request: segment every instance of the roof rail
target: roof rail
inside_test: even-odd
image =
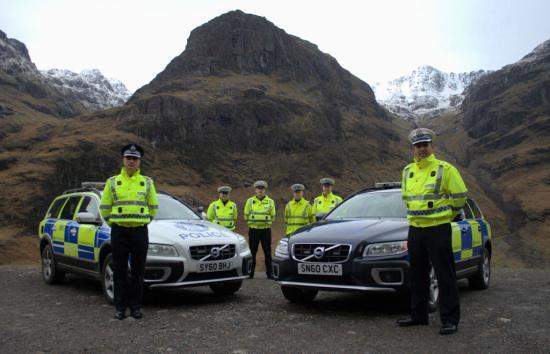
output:
[[[101,190],[105,188],[106,182],[82,182],[81,184],[82,188],[94,188],[99,189]]]
[[[385,189],[396,188],[400,188],[402,184],[401,182],[378,182],[374,184],[375,189],[376,188],[381,188]]]
[[[64,194],[82,192],[92,192],[98,195],[100,195],[101,191],[102,191],[106,183],[104,182],[82,182],[80,188],[77,188],[66,190],[62,193]]]

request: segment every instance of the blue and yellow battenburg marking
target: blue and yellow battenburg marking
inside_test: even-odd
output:
[[[48,219],[44,226],[44,234],[51,239],[54,253],[75,257],[85,260],[99,262],[99,253],[102,245],[110,239],[110,229],[105,227],[98,227],[91,225],[80,225],[74,221],[61,221],[53,219]]]
[[[474,220],[462,221],[456,223],[452,223],[452,241],[453,253],[455,261],[462,260],[481,255],[482,253],[482,246],[487,239],[490,238],[490,229],[488,224],[482,219],[478,219]]]

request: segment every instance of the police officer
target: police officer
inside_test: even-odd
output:
[[[126,308],[130,307],[130,315],[137,320],[142,318],[141,308],[143,292],[143,284],[148,244],[148,224],[156,214],[158,209],[158,202],[154,184],[151,178],[141,175],[140,170],[140,161],[144,154],[144,150],[136,144],[125,145],[121,150],[123,158],[123,167],[119,174],[108,179],[102,195],[100,209],[102,215],[111,227],[111,236],[112,256],[114,272],[114,286],[115,318],[121,320],[126,317]],[[129,259],[131,274],[128,278],[128,263]]]
[[[434,131],[424,128],[418,128],[409,133],[409,141],[413,145],[414,161],[404,168],[402,176],[402,196],[407,208],[407,217],[409,221],[408,246],[410,260],[411,284],[411,317],[397,321],[398,326],[428,325],[428,308],[430,263],[434,268],[438,283],[440,296],[440,315],[441,321],[440,334],[454,334],[457,330],[460,318],[460,310],[452,245],[452,235],[451,222],[465,204],[467,189],[457,169],[447,162],[436,159],[433,153],[434,147],[433,142],[435,135]]]
[[[235,226],[237,219],[237,207],[235,203],[229,199],[229,195],[232,189],[228,186],[222,186],[217,189],[219,195],[219,199],[215,201],[210,204],[207,211],[207,220],[213,223],[224,226],[230,230],[235,230]]]
[[[273,279],[272,273],[271,240],[271,226],[275,219],[276,213],[275,202],[265,194],[268,186],[267,182],[259,180],[254,183],[255,195],[247,200],[244,211],[245,219],[249,228],[249,242],[253,260],[251,272],[249,276],[252,280],[254,276],[256,261],[256,255],[260,242],[264,253],[267,278]]]
[[[312,207],[308,201],[304,197],[305,186],[302,184],[295,184],[290,187],[293,193],[293,199],[288,202],[285,208],[284,221],[285,221],[286,229],[285,234],[288,236],[298,229],[306,225],[315,221],[314,215],[312,212]]]
[[[334,179],[330,178],[321,178],[320,182],[322,186],[322,194],[315,198],[313,203],[312,208],[313,215],[320,213],[326,214],[336,207],[336,206],[342,202],[342,198],[339,196],[332,193],[332,190],[335,183]]]

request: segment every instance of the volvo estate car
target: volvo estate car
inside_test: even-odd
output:
[[[281,289],[284,296],[291,302],[305,302],[312,301],[320,290],[396,293],[408,293],[409,265],[407,241],[408,227],[406,216],[406,209],[402,201],[400,183],[377,183],[375,188],[368,188],[353,194],[320,221],[302,228],[288,237],[281,239],[276,249],[273,261],[273,274]],[[467,278],[471,287],[478,289],[486,289],[490,283],[491,228],[473,199],[468,199],[462,213],[452,224],[452,244],[458,279]],[[433,267],[430,276],[430,307],[432,311],[437,306],[439,291]]]
[[[244,279],[248,277],[251,267],[251,253],[247,242],[244,237],[225,228],[206,221],[186,204],[177,198],[166,193],[158,192],[159,209],[155,218],[149,225],[149,243],[144,282],[146,287],[161,288],[209,286],[213,292],[223,295],[229,295],[239,290]],[[104,295],[109,302],[113,303],[113,270],[111,253],[110,228],[100,214],[99,207],[103,183],[84,183],[82,188],[67,191],[54,199],[39,226],[39,247],[42,263],[42,273],[44,281],[49,284],[62,282],[66,273],[78,273],[88,275],[102,282]]]

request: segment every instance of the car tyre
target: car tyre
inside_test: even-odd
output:
[[[235,282],[231,282],[215,283],[210,285],[210,289],[217,295],[222,296],[228,296],[233,294],[237,292],[241,287],[243,282],[241,281],[237,281]]]
[[[490,283],[491,274],[490,257],[488,249],[484,247],[482,257],[476,273],[468,278],[469,287],[473,289],[483,290],[488,288]]]
[[[293,303],[298,303],[303,304],[312,302],[318,293],[318,289],[309,289],[299,288],[295,287],[281,286],[282,293],[287,300]]]
[[[65,272],[59,270],[56,263],[51,245],[47,244],[42,251],[41,257],[42,263],[42,274],[44,281],[48,284],[57,284],[62,283],[65,277]]]
[[[114,304],[114,275],[112,258],[112,254],[108,254],[105,259],[103,263],[102,270],[102,287],[104,296],[108,303]]]
[[[430,270],[429,277],[429,289],[428,308],[429,312],[434,312],[438,309],[439,305],[439,290],[438,281],[435,272],[435,268],[434,270],[433,265]]]

